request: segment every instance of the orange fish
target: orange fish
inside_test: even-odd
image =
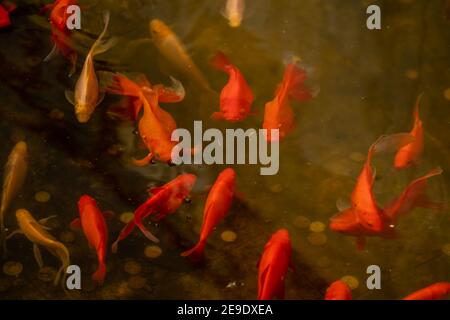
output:
[[[351,290],[347,284],[341,280],[336,280],[338,281],[333,282],[327,289],[325,296],[325,300],[352,300],[352,297]]]
[[[134,214],[134,219],[127,224],[122,230],[116,241],[112,244],[112,252],[117,252],[118,243],[123,240],[134,230],[135,226],[138,226],[147,238],[154,242],[158,242],[160,241],[143,226],[142,221],[145,218],[150,215],[154,215],[153,220],[155,221],[159,221],[163,219],[168,215],[175,212],[182,204],[189,195],[196,181],[196,176],[191,174],[183,174],[168,183],[160,187],[152,188],[148,191],[153,194],[147,201],[137,208]]]
[[[285,278],[291,259],[291,242],[289,232],[285,229],[280,229],[272,235],[270,239],[264,247],[264,251],[260,260],[258,263],[259,268],[258,279],[258,300],[271,300],[274,296],[284,300],[285,288]]]
[[[195,260],[202,256],[208,237],[214,230],[216,226],[227,214],[231,205],[235,190],[235,186],[236,172],[231,168],[227,168],[220,173],[209,193],[206,202],[204,210],[202,227],[201,228],[200,238],[198,242],[193,248],[182,253],[181,256],[190,256]]]
[[[144,166],[150,163],[153,158],[167,162],[171,161],[172,150],[178,143],[171,140],[172,132],[177,128],[176,123],[172,116],[167,112],[160,108],[159,101],[166,102],[173,102],[180,101],[184,95],[184,89],[177,80],[173,79],[174,87],[170,89],[161,85],[157,85],[152,87],[141,86],[122,75],[115,75],[113,79],[113,84],[107,88],[108,92],[137,98],[140,100],[133,102],[134,112],[136,118],[142,108],[143,114],[139,121],[138,125],[140,135],[149,152],[147,156],[140,160],[134,160],[134,163],[139,166]]]
[[[370,147],[367,158],[362,171],[359,176],[354,190],[351,197],[351,207],[340,212],[330,220],[330,229],[336,232],[345,233],[357,237],[357,249],[363,250],[366,236],[375,236],[388,238],[392,238],[396,237],[395,230],[395,224],[398,216],[408,213],[416,207],[423,207],[437,209],[442,209],[442,204],[436,203],[429,200],[425,193],[426,185],[427,180],[431,177],[442,173],[442,169],[436,168],[432,170],[424,176],[410,183],[399,197],[395,199],[384,208],[380,208],[377,204],[372,191],[375,176],[371,167],[371,160],[374,154],[394,148],[396,150],[412,141],[412,137],[408,134],[396,134],[388,136],[382,136]]]
[[[419,107],[420,101],[423,95],[422,93],[417,99],[413,114],[414,116],[414,124],[412,129],[410,135],[414,137],[414,141],[406,145],[399,149],[395,157],[394,164],[395,168],[400,169],[406,168],[416,164],[423,150],[424,144],[424,138],[423,125],[421,120],[419,117]]]
[[[108,229],[104,217],[110,216],[110,213],[106,212],[101,212],[93,198],[87,195],[82,195],[78,202],[78,206],[80,217],[72,221],[71,226],[75,228],[82,228],[85,235],[91,248],[95,249],[98,259],[99,266],[96,272],[92,275],[92,279],[98,283],[103,284],[106,273],[106,266],[105,262],[107,249],[108,235]]]
[[[16,5],[8,2],[2,2],[4,3],[0,4],[0,29],[11,25],[11,21],[9,15],[12,11],[14,11],[17,7]]]
[[[250,113],[251,106],[254,100],[254,96],[251,89],[239,69],[233,65],[229,60],[222,52],[218,52],[211,61],[212,64],[216,69],[221,70],[228,74],[229,78],[228,82],[222,90],[220,96],[220,112],[214,112],[211,117],[216,120],[220,120],[221,119],[233,122],[240,121],[246,118]]]
[[[267,141],[275,141],[277,139],[271,135],[271,129],[279,129],[279,139],[280,141],[289,133],[294,129],[295,123],[295,116],[291,106],[291,100],[294,99],[300,102],[306,101],[312,98],[312,95],[309,89],[304,84],[307,78],[306,71],[297,66],[294,62],[287,65],[282,82],[278,86],[274,99],[265,105],[263,128],[268,130],[266,138]]]
[[[413,293],[402,299],[405,300],[433,300],[442,299],[449,295],[450,293],[450,283],[448,282],[439,282],[441,283],[436,283]]]
[[[51,29],[51,38],[54,45],[53,48],[44,61],[48,61],[58,53],[61,53],[64,57],[70,61],[72,66],[70,74],[71,75],[75,72],[77,57],[77,53],[73,48],[72,39],[70,38],[71,32],[67,27],[67,20],[69,16],[67,12],[67,8],[72,5],[77,5],[77,0],[56,0],[54,3],[46,5],[41,9],[41,13],[44,13],[51,9],[50,17]]]

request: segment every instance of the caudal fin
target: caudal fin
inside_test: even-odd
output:
[[[294,63],[289,63],[286,68],[283,81],[283,85],[286,86],[287,91],[290,97],[300,102],[310,100],[313,96],[310,89],[306,86],[305,82],[307,78],[307,74],[305,70],[301,68]]]
[[[194,247],[186,251],[181,253],[181,256],[186,257],[188,256],[194,260],[199,260],[203,255],[203,254],[205,247],[205,242],[200,240]]]
[[[92,279],[99,284],[102,285],[104,281],[106,273],[106,266],[104,262],[100,262],[97,270],[92,275]]]
[[[219,70],[226,72],[228,72],[228,70],[231,66],[231,63],[228,58],[223,52],[219,51],[213,56],[213,57],[210,62],[213,67]]]
[[[115,45],[117,44],[117,38],[112,38],[106,41],[103,39],[106,34],[109,25],[110,17],[110,13],[105,11],[104,16],[104,23],[105,25],[103,30],[96,41],[93,45],[89,53],[93,56],[100,54],[105,52]]]

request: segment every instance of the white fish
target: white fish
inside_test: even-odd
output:
[[[229,21],[229,25],[232,27],[238,27],[240,26],[243,19],[244,12],[245,8],[245,1],[243,0],[227,0],[225,9],[223,13],[223,16]]]
[[[1,230],[0,241],[2,243],[4,254],[6,254],[6,243],[5,245],[6,230],[4,221],[5,215],[11,204],[12,200],[16,197],[23,185],[26,176],[28,165],[28,157],[27,144],[21,140],[14,147],[10,154],[4,170],[4,177],[3,188],[0,211],[0,226]]]

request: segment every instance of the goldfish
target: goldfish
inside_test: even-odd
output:
[[[211,91],[209,83],[188,54],[184,46],[175,33],[162,21],[158,19],[152,19],[149,24],[149,28],[152,40],[161,55],[165,58],[181,73],[188,78],[193,80],[196,85],[205,90]]]
[[[80,217],[72,221],[71,226],[77,228],[82,228],[90,246],[96,250],[98,261],[98,268],[92,276],[92,279],[99,284],[103,284],[106,273],[106,266],[105,262],[107,249],[108,235],[108,228],[104,216],[108,217],[111,213],[107,212],[101,212],[97,205],[96,201],[91,197],[87,195],[80,196],[78,203],[78,208]]]
[[[201,228],[200,238],[197,244],[191,249],[181,253],[181,256],[190,256],[194,259],[199,259],[203,253],[207,240],[209,236],[217,225],[226,215],[230,209],[235,190],[235,186],[236,172],[231,168],[227,168],[220,173],[210,191],[207,198],[204,210],[202,227]]]
[[[4,3],[0,4],[0,29],[11,25],[11,22],[9,14],[17,8],[18,7],[14,4],[7,2],[2,2]]]
[[[327,290],[325,296],[325,300],[352,300],[352,297],[351,290],[347,284],[343,281],[342,280],[338,280],[334,282],[327,288]]]
[[[55,2],[44,6],[41,10],[41,14],[50,10],[51,38],[54,45],[51,51],[44,60],[45,62],[49,60],[58,53],[60,53],[71,62],[72,67],[70,72],[70,76],[75,72],[77,59],[77,52],[73,49],[73,45],[70,36],[71,31],[67,27],[67,23],[68,15],[67,11],[68,7],[78,4],[76,0],[56,0]]]
[[[177,128],[176,123],[172,116],[167,112],[160,108],[159,101],[168,102],[180,101],[180,95],[184,96],[184,90],[181,84],[176,79],[172,78],[175,83],[173,90],[160,85],[149,87],[145,86],[143,87],[122,75],[114,75],[113,82],[107,89],[108,92],[137,98],[132,105],[135,110],[132,110],[136,118],[142,108],[143,114],[138,123],[139,133],[144,143],[149,151],[148,155],[142,159],[132,161],[138,166],[144,166],[150,163],[153,158],[167,162],[171,162],[172,150],[176,144],[171,138],[172,132]]]
[[[6,236],[6,231],[4,219],[5,219],[5,215],[9,208],[13,199],[18,195],[24,183],[28,168],[28,148],[26,142],[20,141],[14,147],[9,156],[4,170],[3,185],[0,212],[0,220],[1,234],[0,238],[3,248],[4,254],[6,254],[6,242],[4,241]]]
[[[282,82],[278,86],[273,100],[265,104],[265,108],[263,124],[263,128],[267,130],[266,141],[273,141],[277,140],[276,137],[272,137],[271,133],[271,129],[279,129],[279,136],[278,140],[281,140],[295,128],[295,116],[291,104],[291,100],[294,99],[300,102],[306,101],[312,98],[312,93],[304,84],[307,78],[306,71],[297,66],[295,63],[289,63],[285,70]]]
[[[235,28],[240,26],[243,19],[244,12],[245,8],[245,1],[243,0],[227,0],[225,10],[222,14],[229,22],[230,26]]]
[[[410,135],[414,137],[414,141],[404,146],[398,150],[395,157],[394,164],[395,168],[400,169],[406,168],[416,164],[423,150],[424,144],[424,138],[423,125],[421,120],[419,116],[419,109],[420,101],[423,95],[422,93],[418,98],[416,102],[413,114],[414,118],[414,124],[412,129]]]
[[[258,264],[259,269],[258,276],[258,300],[269,300],[276,296],[281,299],[284,299],[285,289],[285,279],[288,268],[291,263],[291,242],[289,232],[285,229],[280,229],[272,235],[270,239],[266,244],[261,258]]]
[[[412,142],[414,138],[410,135],[401,133],[380,137],[376,142],[371,145],[364,165],[351,196],[351,207],[340,212],[330,219],[330,229],[336,232],[340,232],[355,236],[357,239],[357,246],[360,251],[364,248],[365,240],[365,236],[376,236],[386,238],[396,238],[395,227],[398,217],[406,214],[416,207],[422,207],[434,209],[442,209],[442,204],[436,203],[427,198],[425,193],[427,180],[432,177],[442,173],[442,169],[438,167],[430,171],[425,175],[411,182],[398,197],[390,202],[383,208],[379,207],[376,201],[372,190],[375,178],[375,174],[372,170],[371,165],[371,159],[376,153],[393,149],[397,150],[402,147]]]
[[[448,282],[439,282],[417,291],[411,294],[404,298],[402,299],[405,300],[433,300],[442,299],[449,295],[450,293],[450,283]]]
[[[58,284],[62,276],[62,283],[64,286],[64,280],[66,276],[66,272],[67,268],[70,264],[70,255],[68,249],[60,242],[55,239],[47,230],[48,228],[44,225],[47,219],[43,219],[37,222],[30,212],[24,209],[20,209],[16,211],[16,216],[19,227],[19,230],[15,231],[8,236],[8,238],[17,234],[24,234],[26,238],[32,242],[34,255],[40,269],[44,266],[39,246],[43,246],[53,255],[61,261],[61,266],[56,275],[54,281],[54,285]]]
[[[95,72],[93,59],[95,55],[106,52],[109,49],[116,44],[116,39],[112,38],[107,41],[102,40],[106,34],[109,23],[110,15],[108,11],[104,16],[104,28],[102,32],[91,48],[87,56],[80,76],[76,84],[75,91],[76,92],[66,91],[66,97],[69,102],[75,106],[75,114],[79,123],[85,123],[89,120],[97,105],[103,101],[104,93],[100,94],[99,91],[99,83]]]
[[[227,57],[222,52],[218,52],[211,61],[212,65],[217,69],[223,71],[229,75],[229,79],[228,82],[222,90],[220,96],[220,112],[214,112],[212,118],[216,120],[222,119],[233,122],[243,120],[249,115],[254,99],[253,93],[239,69],[230,63]]]
[[[112,246],[112,252],[117,252],[118,243],[126,238],[134,229],[136,225],[137,225],[147,238],[154,242],[158,242],[160,241],[143,226],[142,220],[150,215],[153,215],[153,221],[159,221],[163,219],[168,215],[174,213],[179,208],[189,195],[197,179],[195,175],[191,174],[182,174],[166,184],[162,186],[149,189],[149,192],[153,195],[144,203],[137,208],[134,213],[134,219],[129,222],[121,231],[117,239]]]

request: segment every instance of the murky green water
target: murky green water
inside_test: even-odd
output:
[[[26,208],[39,218],[57,214],[59,225],[50,232],[58,237],[78,214],[76,202],[84,192],[96,198],[102,210],[114,210],[117,216],[108,222],[111,240],[115,238],[123,225],[119,220],[120,213],[133,210],[147,198],[146,187],[163,184],[183,172],[197,173],[198,180],[192,200],[151,230],[161,239],[162,255],[156,259],[145,258],[144,249],[150,243],[137,230],[121,244],[117,254],[108,253],[106,282],[102,288],[93,289],[89,279],[98,262],[81,232],[69,246],[72,262],[83,268],[83,290],[65,293],[59,288],[37,279],[38,267],[34,260],[31,242],[19,236],[9,242],[11,253],[8,259],[23,263],[25,271],[17,278],[0,276],[10,287],[0,294],[0,298],[52,298],[237,299],[255,299],[257,290],[257,262],[270,235],[280,227],[289,229],[293,242],[293,260],[297,271],[287,273],[286,298],[291,299],[322,299],[328,284],[346,275],[358,277],[359,287],[353,291],[354,299],[397,299],[435,282],[450,280],[450,257],[443,254],[441,247],[450,241],[450,213],[418,209],[401,219],[398,228],[402,237],[394,240],[369,238],[366,251],[357,251],[353,238],[326,230],[327,244],[313,247],[308,241],[309,230],[296,227],[294,221],[299,216],[326,223],[337,212],[336,201],[350,195],[369,145],[380,135],[410,130],[412,108],[418,93],[425,92],[421,113],[426,132],[425,151],[420,164],[412,169],[396,173],[392,166],[392,156],[378,157],[375,162],[378,176],[374,191],[382,204],[399,194],[406,183],[440,164],[445,174],[431,180],[429,192],[434,200],[448,202],[450,162],[450,101],[444,98],[444,90],[450,87],[450,21],[445,20],[445,1],[409,0],[374,1],[382,7],[382,31],[368,31],[365,25],[367,1],[309,0],[248,1],[245,19],[240,28],[231,29],[220,14],[224,1],[188,0],[79,1],[89,5],[82,17],[82,31],[74,35],[80,55],[78,73],[85,54],[102,27],[101,13],[106,9],[111,12],[110,34],[121,37],[118,46],[98,57],[97,69],[145,73],[153,83],[168,83],[169,68],[151,44],[130,45],[134,40],[148,37],[148,21],[153,18],[162,19],[180,36],[195,61],[218,92],[227,77],[208,66],[208,59],[218,49],[226,52],[245,75],[256,96],[254,105],[260,112],[239,125],[209,120],[210,114],[218,109],[218,102],[182,78],[187,94],[183,102],[163,107],[173,115],[179,127],[192,128],[194,120],[203,120],[206,127],[261,127],[264,103],[270,100],[283,72],[283,58],[290,52],[300,56],[313,73],[313,80],[320,88],[320,94],[308,103],[293,105],[297,116],[297,128],[280,146],[280,172],[274,176],[259,176],[259,166],[233,166],[238,174],[238,189],[244,198],[235,200],[231,211],[209,240],[204,261],[197,265],[179,255],[197,241],[208,186],[223,166],[168,166],[160,163],[137,169],[126,162],[136,152],[134,128],[108,118],[106,111],[119,97],[107,96],[87,125],[79,124],[74,117],[73,108],[64,98],[64,89],[73,89],[77,76],[68,79],[69,65],[61,56],[48,63],[40,63],[51,49],[49,23],[37,14],[41,1],[23,0],[13,16],[13,27],[0,31],[0,133],[3,143],[0,149],[0,163],[4,163],[15,142],[25,138],[30,148],[30,170],[25,187],[8,214],[7,225],[15,229],[14,209]],[[146,287],[134,291],[127,284],[130,278],[123,268],[128,260],[138,261],[142,266],[141,276],[147,279]],[[382,290],[369,291],[365,286],[367,265],[378,264],[382,270]],[[220,234],[225,230],[235,230],[238,238],[232,244],[221,241]],[[37,203],[33,195],[43,189],[52,195],[49,203]],[[60,265],[51,255],[44,253],[44,263],[55,268]],[[64,113],[64,119],[56,120],[48,115],[54,108]],[[121,145],[124,152],[111,152],[111,147]]]

